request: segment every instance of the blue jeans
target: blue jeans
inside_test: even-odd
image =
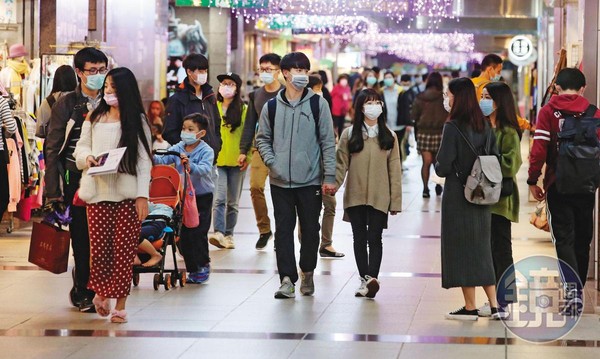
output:
[[[232,234],[238,218],[238,206],[245,175],[245,171],[241,171],[239,167],[227,166],[218,167],[218,176],[215,200],[213,214],[214,228],[215,232],[220,232],[227,236]]]

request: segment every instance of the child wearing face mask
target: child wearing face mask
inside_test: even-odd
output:
[[[220,84],[217,105],[221,119],[221,133],[222,145],[220,154],[217,160],[218,179],[216,185],[216,195],[213,212],[214,220],[214,233],[208,236],[209,243],[219,248],[230,249],[235,249],[233,233],[237,221],[239,200],[249,159],[246,155],[246,160],[240,164],[238,161],[240,144],[247,110],[247,106],[242,102],[240,91],[242,84],[241,77],[233,72],[216,76]]]
[[[197,207],[200,219],[199,224],[196,228],[189,228],[182,226],[179,245],[188,273],[187,283],[205,283],[210,277],[210,261],[207,236],[211,221],[214,186],[211,174],[214,157],[214,151],[203,139],[209,127],[209,120],[206,115],[198,113],[187,115],[183,120],[183,125],[180,135],[181,141],[168,149],[180,153],[180,156],[169,155],[165,156],[154,155],[155,164],[174,164],[181,175],[185,170],[189,170],[189,175],[195,191]]]
[[[386,126],[386,117],[380,95],[374,89],[367,89],[360,92],[357,98],[353,126],[343,131],[337,151],[336,181],[338,190],[345,181],[346,183],[344,194],[344,220],[351,223],[354,241],[354,252],[360,277],[360,286],[355,293],[356,297],[374,298],[380,287],[378,276],[382,258],[382,232],[387,226],[388,213],[395,215],[402,210],[401,162],[397,136]]]

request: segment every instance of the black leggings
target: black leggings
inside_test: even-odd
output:
[[[7,164],[5,156],[5,150],[0,150],[0,220],[1,220],[7,208],[9,201],[9,184],[8,175]]]
[[[387,227],[387,213],[377,210],[370,206],[362,205],[347,208],[346,211],[350,219],[354,240],[354,252],[359,274],[363,278],[368,275],[374,278],[378,277],[382,259],[382,230]]]

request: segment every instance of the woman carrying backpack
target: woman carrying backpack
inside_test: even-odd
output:
[[[450,82],[444,100],[444,106],[450,112],[448,120],[444,126],[441,144],[437,155],[436,172],[440,177],[446,177],[445,188],[442,198],[441,225],[442,287],[447,289],[457,287],[462,289],[465,303],[463,307],[446,315],[446,319],[467,320],[478,320],[475,290],[476,286],[482,286],[491,306],[492,318],[497,319],[501,315],[497,308],[494,270],[491,249],[491,208],[487,205],[479,205],[468,202],[465,197],[464,190],[465,181],[477,157],[460,133],[465,136],[480,153],[497,154],[496,142],[493,130],[483,114],[477,102],[473,83],[467,78],[459,78]]]
[[[511,89],[505,82],[491,82],[483,88],[480,104],[483,114],[488,117],[494,130],[500,156],[500,162],[503,179],[501,197],[498,203],[491,206],[491,239],[492,255],[496,281],[498,283],[506,270],[510,268],[513,263],[511,236],[511,222],[518,223],[519,211],[519,196],[516,175],[522,163],[520,141],[522,133],[518,122],[514,100]],[[479,309],[479,316],[491,316],[489,304]],[[504,306],[508,303],[501,300],[499,305]],[[514,272],[509,274],[514,278]]]

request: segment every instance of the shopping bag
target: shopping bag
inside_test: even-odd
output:
[[[184,195],[183,212],[183,225],[188,228],[195,228],[199,226],[199,214],[197,206],[195,192],[189,173],[185,174],[185,179],[187,182],[186,191]]]
[[[67,272],[69,254],[70,232],[45,222],[34,222],[31,238],[28,261],[44,269],[56,274]]]
[[[547,218],[546,200],[544,200],[537,203],[535,211],[531,215],[530,219],[530,223],[537,228],[545,231],[550,232],[549,224]]]
[[[79,197],[79,189],[75,192],[72,203],[75,206],[80,207],[84,207],[88,204]]]

